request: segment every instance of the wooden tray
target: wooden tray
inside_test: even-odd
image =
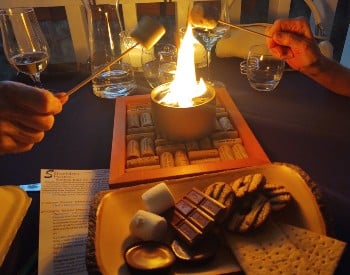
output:
[[[114,127],[110,166],[110,178],[109,183],[111,188],[116,187],[134,185],[141,182],[195,175],[205,173],[237,168],[259,165],[270,163],[270,161],[252,132],[229,95],[225,89],[221,88],[216,90],[216,101],[221,113],[216,115],[225,114],[234,126],[243,145],[248,156],[243,159],[219,160],[182,166],[163,168],[158,165],[140,167],[131,169],[127,169],[126,162],[126,145],[128,132],[127,117],[127,112],[131,107],[137,109],[138,108],[142,109],[149,104],[148,110],[150,113],[150,95],[121,97],[116,100]],[[157,135],[155,128],[153,135]],[[149,132],[144,134],[151,134]]]
[[[95,198],[90,215],[87,256],[87,265],[90,272],[98,270],[104,274],[130,274],[123,260],[123,252],[130,243],[129,232],[129,226],[131,219],[138,209],[145,209],[141,197],[144,192],[159,182],[146,184],[101,192]],[[272,216],[275,221],[280,221],[307,229],[323,235],[327,235],[327,228],[319,204],[319,196],[312,193],[318,188],[309,185],[313,183],[309,176],[298,167],[276,163],[265,165],[238,169],[179,179],[165,180],[176,200],[184,196],[193,186],[202,190],[213,182],[220,181],[230,182],[244,175],[259,172],[263,174],[268,182],[285,186],[292,196],[292,200],[287,207]],[[223,243],[218,256],[210,264],[199,267],[182,269],[177,266],[175,274],[224,274],[230,272],[236,272],[241,271],[231,252]]]

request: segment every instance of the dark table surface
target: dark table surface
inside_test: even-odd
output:
[[[277,90],[271,93],[256,92],[250,88],[245,76],[240,74],[239,67],[240,59],[229,58],[221,59],[213,59],[212,72],[214,78],[223,82],[250,127],[272,162],[285,162],[300,166],[317,183],[327,204],[327,207],[331,214],[334,230],[335,237],[349,243],[350,238],[350,99],[333,94],[311,80],[297,72],[286,72]],[[61,114],[57,115],[54,128],[47,133],[44,140],[29,152],[19,154],[0,156],[0,185],[9,185],[39,182],[41,168],[65,169],[90,169],[109,168],[114,116],[114,100],[101,99],[93,95],[90,84],[71,97]],[[39,193],[30,192],[33,201],[0,272],[7,274],[16,274],[38,249],[39,208]],[[68,90],[84,78],[83,74],[73,73],[63,74],[48,74],[43,76],[43,81],[46,87],[55,91]],[[349,249],[346,250],[336,274],[350,274],[350,263],[344,259],[350,259]],[[141,85],[147,87],[143,79],[139,79]],[[151,91],[141,87],[140,92]]]

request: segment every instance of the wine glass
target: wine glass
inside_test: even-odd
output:
[[[49,58],[49,48],[46,40],[41,30],[33,8],[9,8],[9,9],[0,9],[0,22],[4,51],[8,61],[16,70],[30,76],[36,86],[41,86],[40,74],[47,66]]]
[[[206,63],[207,61],[207,77],[206,82],[210,84],[215,87],[221,87],[225,85],[220,82],[211,79],[210,67],[211,53],[213,48],[216,44],[218,40],[222,38],[227,32],[229,30],[229,26],[218,24],[213,28],[205,24],[201,25],[195,24],[191,19],[190,21],[194,36],[205,47],[207,54]],[[212,19],[215,18],[227,22],[228,14],[227,0],[215,0],[198,1],[192,0],[190,4],[190,13],[200,5],[203,17],[205,18],[207,17]]]

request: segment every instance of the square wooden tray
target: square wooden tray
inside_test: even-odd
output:
[[[150,100],[150,95],[142,95],[123,97],[117,98],[116,102],[111,156],[110,167],[110,176],[109,183],[111,188],[114,188],[133,185],[165,179],[183,177],[231,169],[260,165],[270,163],[269,159],[252,132],[230,96],[224,88],[216,89],[217,113],[217,117],[227,116],[233,126],[245,150],[246,154],[245,158],[237,159],[223,159],[221,155],[216,158],[209,158],[202,161],[190,161],[190,164],[184,166],[162,167],[160,163],[131,168],[127,168],[127,143],[130,139],[130,136],[153,136],[155,140],[158,138],[156,127],[141,127],[130,132],[127,121],[127,111],[147,112],[151,113]],[[225,130],[213,132],[209,139],[213,145],[213,136],[217,137],[222,135],[222,139],[227,139]],[[184,152],[188,155],[187,147],[183,143],[180,147],[186,148]],[[155,147],[155,157],[158,158],[157,151]],[[214,145],[209,150],[216,149]],[[146,133],[141,132],[145,129]],[[209,148],[200,148],[204,150]]]

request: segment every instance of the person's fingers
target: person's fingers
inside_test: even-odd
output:
[[[42,91],[44,92],[46,96],[41,110],[46,114],[51,114],[55,115],[61,112],[62,110],[62,105],[63,105],[60,99],[50,92],[46,91]]]
[[[62,111],[62,105],[61,101],[57,98],[50,92],[46,90],[33,87],[21,83],[9,81],[2,81],[0,84],[1,95],[2,99],[8,101],[9,103],[14,105],[18,108],[29,110],[36,113],[43,114],[56,114]]]
[[[0,111],[0,118],[4,121],[9,121],[14,123],[18,125],[21,125],[25,127],[30,128],[37,131],[47,131],[51,129],[53,127],[55,118],[54,119],[54,115],[41,115],[29,113],[25,111],[19,111],[15,109],[5,108],[1,108]]]
[[[302,17],[296,17],[298,18],[284,19],[279,19],[274,22],[273,25],[266,30],[266,34],[270,36],[272,36],[277,32],[287,32],[291,33],[298,34],[307,38],[313,38],[313,35],[309,25],[306,19]]]
[[[35,144],[21,144],[11,139],[11,137],[2,137],[0,140],[0,155],[12,153],[20,153],[24,152],[29,151],[32,149]],[[1,145],[3,144],[4,146]]]
[[[319,53],[319,49],[316,42],[315,42],[313,38],[309,39],[296,34],[283,32],[277,32],[273,35],[273,39],[278,45],[283,46],[290,49],[294,56],[311,55],[311,56]]]
[[[302,49],[305,49],[305,40],[301,39],[300,36],[294,34],[282,32],[275,32],[272,38],[274,42],[270,44],[270,48],[271,52],[272,52],[280,58],[285,60],[288,59],[292,58],[302,52]]]
[[[296,47],[300,47],[301,43],[303,43],[304,39],[297,35],[291,33],[283,32],[279,32],[281,31],[274,33],[272,37],[273,41],[278,45],[286,46],[292,48]]]
[[[29,144],[41,142],[44,137],[44,131],[38,131],[31,128],[29,128],[6,121],[0,121],[0,128],[1,126],[0,135],[2,136],[6,136],[10,137],[15,141],[21,144]]]
[[[61,93],[56,93],[55,95],[60,101],[63,105],[69,100],[69,96],[64,92],[59,92]]]
[[[294,55],[291,49],[291,48],[284,46],[277,46],[270,48],[270,50],[274,56],[275,56],[283,60],[286,60],[294,57]]]
[[[0,135],[0,155],[4,154],[13,153],[18,153],[27,151],[31,150],[34,145],[34,143],[29,143],[31,144],[25,143],[21,143],[15,140],[10,136],[6,135]]]

